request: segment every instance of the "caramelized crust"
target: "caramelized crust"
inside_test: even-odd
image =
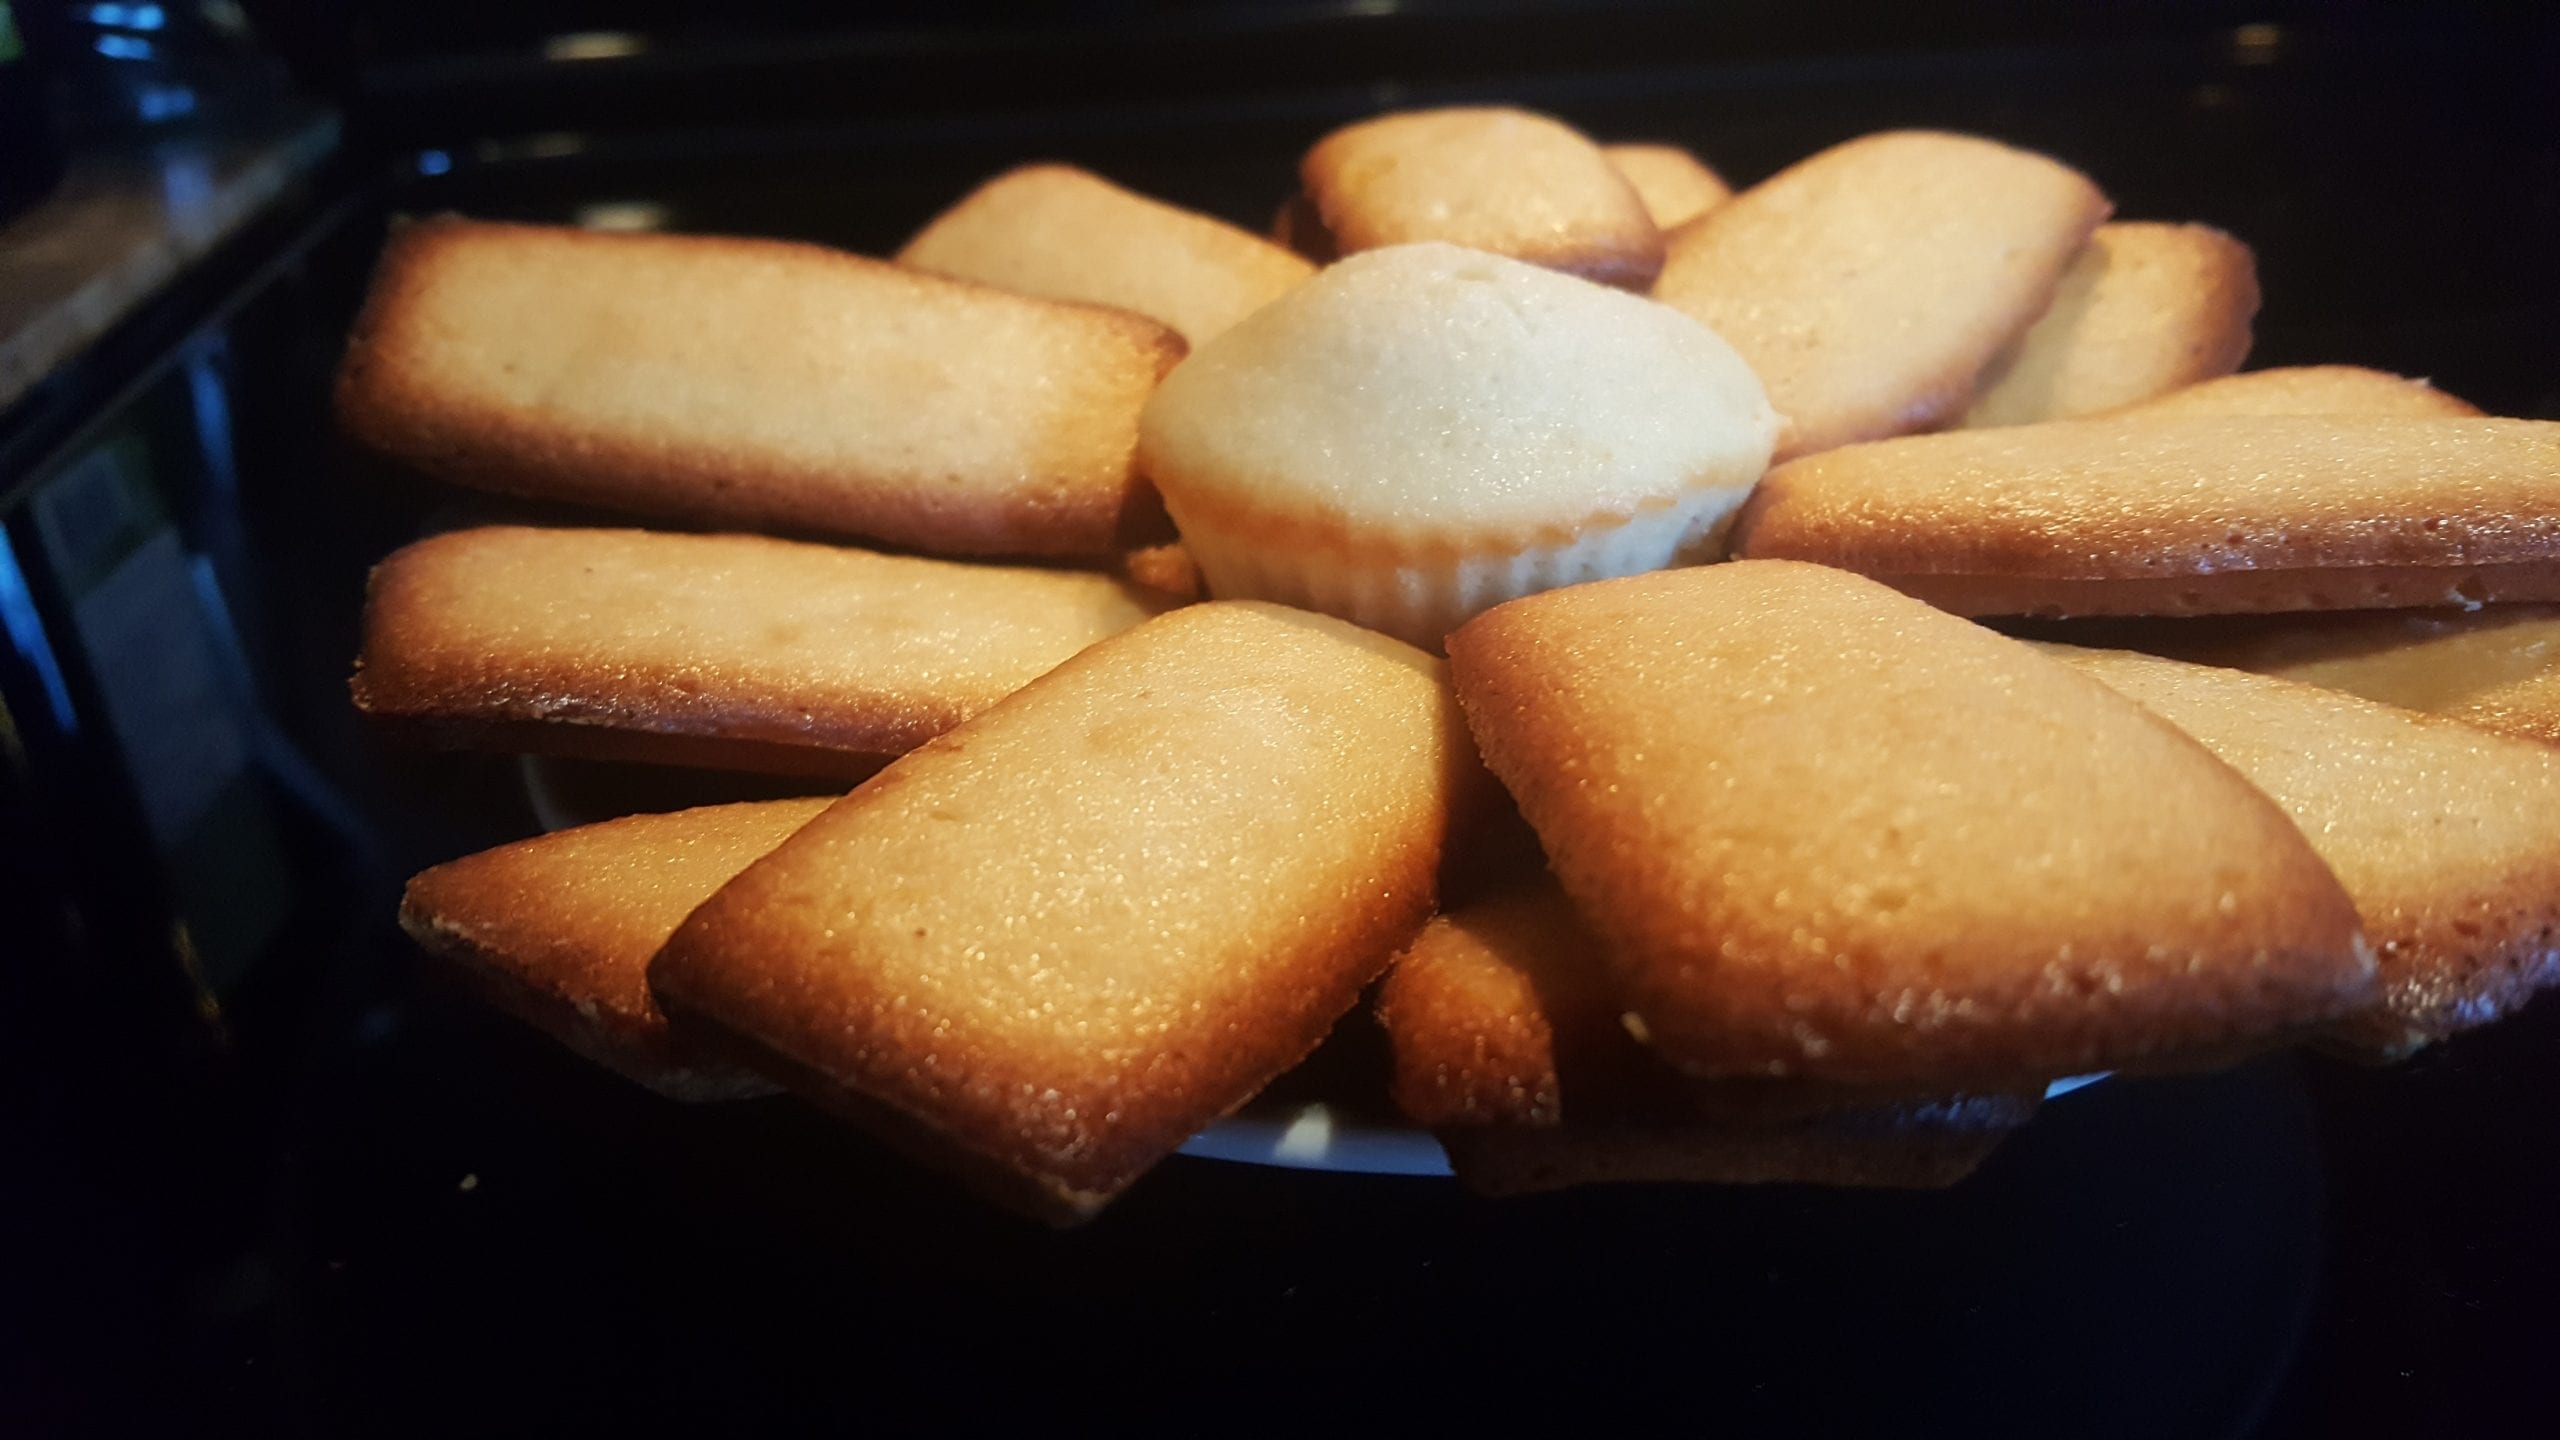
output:
[[[1968,136],[1888,131],[1835,146],[1736,196],[1674,234],[1654,295],[1715,330],[1752,364],[1789,427],[1778,448],[1781,458],[1942,426],[1963,414],[1982,371],[2045,311],[2066,268],[2108,211],[2108,201],[2086,177],[2048,158]]]
[[[2113,410],[2235,371],[2248,354],[2260,295],[2251,248],[2220,230],[2197,224],[2115,222],[2099,226],[2065,274],[2049,307],[2012,349],[1990,368],[1961,423],[1968,428],[2020,424]]]
[[[1380,991],[1378,1016],[1392,1039],[1396,1098],[1404,1112],[1439,1135],[1462,1181],[1493,1194],[1599,1181],[1656,1180],[1942,1185],[1959,1178],[2036,1108],[2040,1085],[2013,1093],[1947,1097],[1904,1096],[1798,1081],[1690,1081],[1661,1064],[1628,1035],[1598,948],[1552,881],[1542,876],[1510,893],[1435,919],[1400,957]]]
[[[2052,638],[2130,649],[2282,678],[2463,722],[2476,728],[2548,744],[2560,744],[2560,605],[2510,604],[2470,611],[2396,610],[2136,622],[2074,627]]]
[[[855,778],[876,767],[870,757],[900,753],[962,722],[1093,642],[1138,623],[1172,602],[1102,575],[957,563],[759,537],[609,530],[492,527],[440,534],[394,553],[372,575],[353,695],[359,710],[434,741],[491,748]]]
[[[2137,1059],[2260,1041],[2370,1004],[2374,974],[2348,898],[2284,813],[2191,739],[2099,684],[2023,646],[1848,574],[1804,565],[1738,562],[1558,590],[1495,608],[1450,638],[1451,669],[1475,739],[1540,836],[1563,887],[1604,944],[1624,1007],[1658,1054],[1693,1075],[1803,1077],[1866,1085],[1962,1086],[2110,1069]]]
[[[720,1066],[674,1038],[645,981],[647,962],[686,916],[718,888],[833,803],[822,798],[723,805],[665,814],[632,816],[512,843],[431,868],[411,880],[401,905],[401,926],[428,952],[453,963],[493,1002],[558,1039],[576,1052],[675,1099],[704,1100],[768,1092],[772,1087],[751,1073]]]
[[[696,912],[651,967],[661,1001],[768,1053],[798,1084],[1012,1203],[1064,1222],[1087,1217],[1200,1128],[1236,1107],[1306,1055],[1427,914],[1452,806],[1476,769],[1439,663],[1411,648],[1333,620],[1264,604],[1215,603],[1179,610],[1093,648],[971,722],[897,761]]]
[[[2305,685],[2133,653],[2052,645],[2044,652],[2093,676],[2193,735],[2281,805],[2347,888],[2379,957],[2380,1005],[2340,1021],[2330,1034],[2337,1043],[2385,1059],[2497,1019],[2560,977],[2560,752]]]
[[[1102,555],[1162,518],[1131,464],[1137,414],[1156,382],[1185,352],[1179,336],[1136,314],[1021,296],[805,244],[766,240],[613,233],[444,219],[404,226],[388,244],[338,378],[340,424],[363,446],[438,479],[492,491],[711,525],[806,530],[963,554]]]
[[[1962,613],[2121,614],[2385,607],[2560,597],[2560,423],[2516,420],[2225,416],[2153,419],[2135,415],[1900,439],[1838,450],[1777,467],[1764,480],[1736,523],[1735,554],[1814,561],[1867,574]]]

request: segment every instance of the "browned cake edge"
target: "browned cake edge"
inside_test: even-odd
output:
[[[650,971],[651,988],[675,1035],[693,1049],[767,1078],[860,1131],[907,1160],[946,1178],[1014,1213],[1061,1229],[1078,1225],[1098,1214],[1125,1187],[1083,1188],[1057,1177],[1028,1175],[1004,1159],[967,1144],[934,1124],[856,1090],[822,1069],[803,1062],[745,1032],[726,1028],[717,1018],[688,1004],[679,988],[661,983],[661,969],[653,958]]]
[[[2492,1022],[2560,983],[2560,844],[2493,875],[2466,873],[2416,906],[2380,906],[2372,899],[2359,899],[2361,920],[2377,961],[2377,994],[2372,1005],[2291,1036],[2333,1052],[2371,1061],[2397,1060],[2451,1036]],[[2240,671],[2233,679],[2262,690],[2299,692],[2335,709],[2367,707],[2394,714],[2412,726],[2459,735],[2476,728],[2454,717],[2411,711],[2289,679]],[[2246,1054],[2207,1055],[2156,1060],[2127,1070],[2177,1072],[2234,1063]],[[2518,748],[2527,742],[2466,736],[2466,745]],[[2196,662],[2161,658],[2159,666],[2187,666]],[[2228,668],[2203,664],[2197,669],[2234,675]]]
[[[1539,873],[1491,905],[1436,919],[1408,947],[1377,992],[1375,1012],[1391,1046],[1393,1093],[1399,1110],[1436,1134],[1461,1180],[1485,1194],[1526,1193],[1584,1183],[1636,1182],[1945,1185],[1959,1179],[2006,1134],[2033,1116],[2045,1088],[2039,1080],[2010,1093],[1944,1095],[1802,1081],[1700,1081],[1681,1075],[1646,1050],[1620,1025],[1593,938],[1549,878]],[[1488,973],[1506,975],[1523,993],[1505,1004],[1509,984],[1478,988]],[[1461,935],[1454,956],[1433,942]],[[1490,942],[1485,959],[1465,958]]]
[[[456,415],[406,373],[398,358],[386,352],[382,337],[418,298],[419,268],[438,248],[470,232],[553,229],[443,216],[400,223],[387,240],[335,380],[335,408],[340,431],[365,456],[435,480],[532,500],[561,501],[688,524],[853,536],[938,552],[977,555],[1098,556],[1161,538],[1168,528],[1159,499],[1136,471],[1105,506],[1089,495],[1052,502],[1009,501],[1002,505],[867,496],[842,489],[840,476],[814,476],[796,468],[763,466],[734,453],[713,465],[671,456],[648,444],[560,443],[535,425],[506,425],[482,414]],[[1011,303],[1060,308],[1107,320],[1161,379],[1187,354],[1187,345],[1168,326],[1113,307],[1039,299],[802,242],[759,238],[686,236],[704,247],[776,253],[832,265],[887,268],[925,283],[1002,295]],[[613,244],[617,237],[569,230],[586,243]]]
[[[2110,579],[2069,579],[2000,575],[1874,573],[1869,577],[1958,615],[2061,618],[2245,614],[2427,607],[2475,608],[2490,603],[2560,600],[2560,556],[2545,560],[2482,564],[2337,566],[2321,568],[2265,568],[2183,576]]]
[[[1739,1007],[1722,993],[1680,1015],[1649,1015],[1649,1043],[1687,1073],[1707,1079],[1768,1073],[1781,1060],[1797,1075],[1863,1086],[1923,1085],[1966,1092],[2115,1068],[2138,1057],[2202,1052],[2258,1039],[2275,1026],[2331,1020],[2371,1003],[2373,961],[2346,893],[2283,811],[2194,739],[2089,677],[2073,675],[2087,694],[2128,708],[2192,755],[2197,783],[2223,788],[2231,821],[2254,809],[2265,839],[2288,853],[2270,858],[2262,899],[2269,929],[2255,958],[2232,969],[2245,1003],[2201,1009],[2195,989],[2157,971],[2136,995],[2092,1012],[2069,1002],[2037,1007],[2035,980],[2002,970],[1971,997],[2008,1024],[1959,1030],[1884,1023],[1872,988],[1851,984],[1827,985],[1817,1002],[1861,1035],[1818,1059],[1797,1052],[1789,1031],[1811,1007],[1790,999],[1781,1017],[1758,994]],[[1530,597],[1488,611],[1451,636],[1449,650],[1457,692],[1485,763],[1513,789],[1532,824],[1550,821],[1570,805],[1578,783],[1551,758],[1560,744],[1569,751],[1577,736],[1539,703],[1544,678],[1505,658],[1535,646],[1553,608],[1589,602],[1605,587],[1629,587],[1625,594],[1682,582],[1683,572],[1663,572]],[[1621,986],[1636,988],[1627,951],[1648,942],[1641,925],[1603,908],[1616,899],[1597,877],[1611,873],[1608,864],[1551,842],[1558,875],[1587,921],[1616,951]],[[1820,567],[1788,563],[1766,567],[1817,573]],[[2067,675],[2061,662],[2035,657]]]
[[[689,1003],[680,980],[653,958],[649,974],[652,991],[677,1036],[690,1047],[776,1081],[908,1159],[1017,1214],[1062,1229],[1086,1223],[1180,1147],[1180,1140],[1147,1163],[1124,1173],[1078,1176],[1032,1171],[930,1119],[867,1094],[817,1064],[801,1060],[753,1033],[727,1027],[719,1018]],[[1337,1009],[1328,1002],[1322,1022],[1288,1041],[1293,1053],[1221,1109],[1207,1124],[1226,1118],[1311,1054],[1392,957],[1394,946],[1382,948],[1377,965],[1356,984],[1345,986]]]
[[[596,718],[471,718],[403,715],[374,709],[359,691],[357,703],[384,741],[403,748],[539,755],[712,770],[726,770],[800,779],[858,782],[875,773],[895,756],[702,733],[660,731],[647,728],[645,719]]]
[[[601,1006],[582,1007],[574,1000],[528,983],[468,931],[425,914],[405,895],[398,919],[402,929],[427,953],[447,963],[447,972],[481,1000],[552,1037],[575,1054],[673,1100],[708,1103],[771,1094],[777,1088],[747,1068],[731,1068],[675,1037],[669,1029],[632,1020]]]

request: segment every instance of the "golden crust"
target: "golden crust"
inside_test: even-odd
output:
[[[453,750],[678,769],[830,784],[841,790],[877,771],[893,756],[716,735],[693,735],[615,728],[610,725],[549,719],[491,720],[416,718],[378,713],[372,716],[372,731],[389,746],[415,750]]]
[[[2560,423],[2512,420],[2321,417],[2141,418],[2137,415],[1915,437],[1842,449],[1779,466],[1764,479],[1735,526],[1736,555],[1816,561],[1868,574],[1966,613],[2082,614],[2398,606],[2560,596]]]
[[[1603,153],[1634,188],[1658,227],[1667,234],[1730,199],[1733,191],[1721,176],[1693,153],[1680,146],[1658,143],[1622,143],[1601,146]]]
[[[353,695],[359,710],[437,743],[850,778],[962,722],[1093,642],[1141,622],[1169,602],[1099,574],[964,564],[759,537],[623,530],[489,527],[441,534],[398,551],[373,571]]]
[[[1987,370],[1960,424],[1966,427],[2013,425],[2114,410],[2235,371],[2248,354],[2260,295],[2251,248],[2219,229],[2197,224],[2115,222],[2099,226],[2064,275],[2048,308],[2007,353]]]
[[[2507,604],[2470,611],[2403,610],[2217,618],[2209,622],[2163,621],[2109,625],[2082,643],[2104,644],[2287,679],[2461,722],[2476,728],[2546,744],[2560,744],[2560,605]]]
[[[2207,575],[2096,579],[2047,579],[2031,576],[1878,573],[1870,577],[1957,615],[2043,618],[2292,615],[2321,611],[2491,605],[2560,599],[2560,567],[2536,561],[2504,565],[2354,565],[2343,567],[2221,572]]]
[[[2333,1041],[2378,1056],[2393,1056],[2496,1019],[2560,979],[2560,752],[2306,685],[2152,656],[2051,645],[2044,652],[2093,676],[2193,735],[2281,805],[2347,888],[2378,956],[2380,1005],[2337,1023]]]
[[[2335,414],[2367,417],[2440,418],[2476,417],[2484,413],[2468,402],[2435,388],[2427,381],[2356,366],[2328,365],[2276,368],[2202,381],[2113,413],[2157,418],[2170,416]]]
[[[1271,606],[1215,602],[1174,612],[1091,649],[978,718],[893,764],[700,909],[651,966],[662,1002],[776,1056],[797,1082],[882,1123],[893,1139],[992,1185],[996,1198],[1066,1222],[1086,1217],[1189,1137],[1304,1057],[1427,914],[1452,808],[1476,767],[1438,662],[1409,647],[1332,620]]]
[[[428,952],[453,963],[493,1002],[587,1057],[672,1098],[695,1100],[764,1093],[773,1087],[751,1073],[721,1066],[673,1037],[645,982],[647,962],[686,915],[729,879],[833,803],[823,798],[747,803],[624,818],[508,844],[432,868],[411,879],[400,908],[401,925]]]
[[[2108,201],[2087,178],[2051,159],[1972,137],[1926,132],[1885,132],[1837,145],[1744,192],[1673,234],[1654,295],[1719,333],[1754,366],[1789,426],[1778,450],[1781,459],[1941,426],[1961,415],[1983,370],[2044,311],[2072,258],[2108,213]]]
[[[1629,289],[1644,290],[1663,263],[1663,238],[1636,190],[1590,139],[1552,118],[1506,107],[1436,109],[1384,115],[1333,131],[1309,151],[1300,166],[1304,193],[1332,246],[1345,253],[1433,239],[1506,256]]]
[[[1498,606],[1449,638],[1459,698],[1490,769],[1510,787],[1581,915],[1604,940],[1620,995],[1657,1052],[1692,1075],[1801,1076],[1856,1084],[1956,1086],[2103,1070],[2140,1058],[2247,1042],[2343,1014],[2370,1001],[2374,976],[2348,898],[2281,811],[2193,741],[2120,696],[2018,644],[1845,573],[1803,565],[1740,562],[1581,586]]]
[[[1117,306],[1155,319],[1179,331],[1193,349],[1315,273],[1314,265],[1285,248],[1214,218],[1153,200],[1070,165],[1042,164],[1019,167],[989,180],[919,231],[896,257],[899,263],[1045,298]]]
[[[487,490],[707,524],[819,531],[964,554],[1102,555],[1162,518],[1131,463],[1137,413],[1156,383],[1186,352],[1180,337],[1140,315],[1013,294],[805,244],[766,240],[626,234],[443,219],[403,226],[387,246],[337,380],[339,422],[361,446],[439,479]]]
[[[1587,1182],[1655,1180],[1731,1183],[1951,1184],[2035,1110],[2040,1084],[2013,1093],[1942,1098],[1893,1096],[1801,1081],[1691,1081],[1662,1066],[1627,1034],[1594,939],[1550,879],[1541,875],[1511,892],[1435,919],[1402,954],[1380,990],[1377,1013],[1392,1043],[1395,1095],[1405,1114],[1439,1134],[1462,1181],[1487,1193],[1513,1193]]]

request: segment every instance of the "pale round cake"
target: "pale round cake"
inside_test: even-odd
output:
[[[1716,557],[1728,522],[1767,466],[1781,424],[1753,371],[1712,331],[1668,307],[1582,279],[1444,243],[1374,249],[1338,263],[1203,347],[1167,378],[1142,416],[1139,452],[1213,595],[1274,600],[1334,614],[1435,649],[1448,631],[1489,606],[1532,592]]]

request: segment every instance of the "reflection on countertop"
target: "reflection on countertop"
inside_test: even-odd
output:
[[[63,363],[75,357],[196,261],[265,212],[336,149],[341,135],[338,117],[314,106],[298,106],[266,118],[173,137],[138,137],[74,153],[60,187],[38,206],[0,225],[0,410],[11,406]]]

